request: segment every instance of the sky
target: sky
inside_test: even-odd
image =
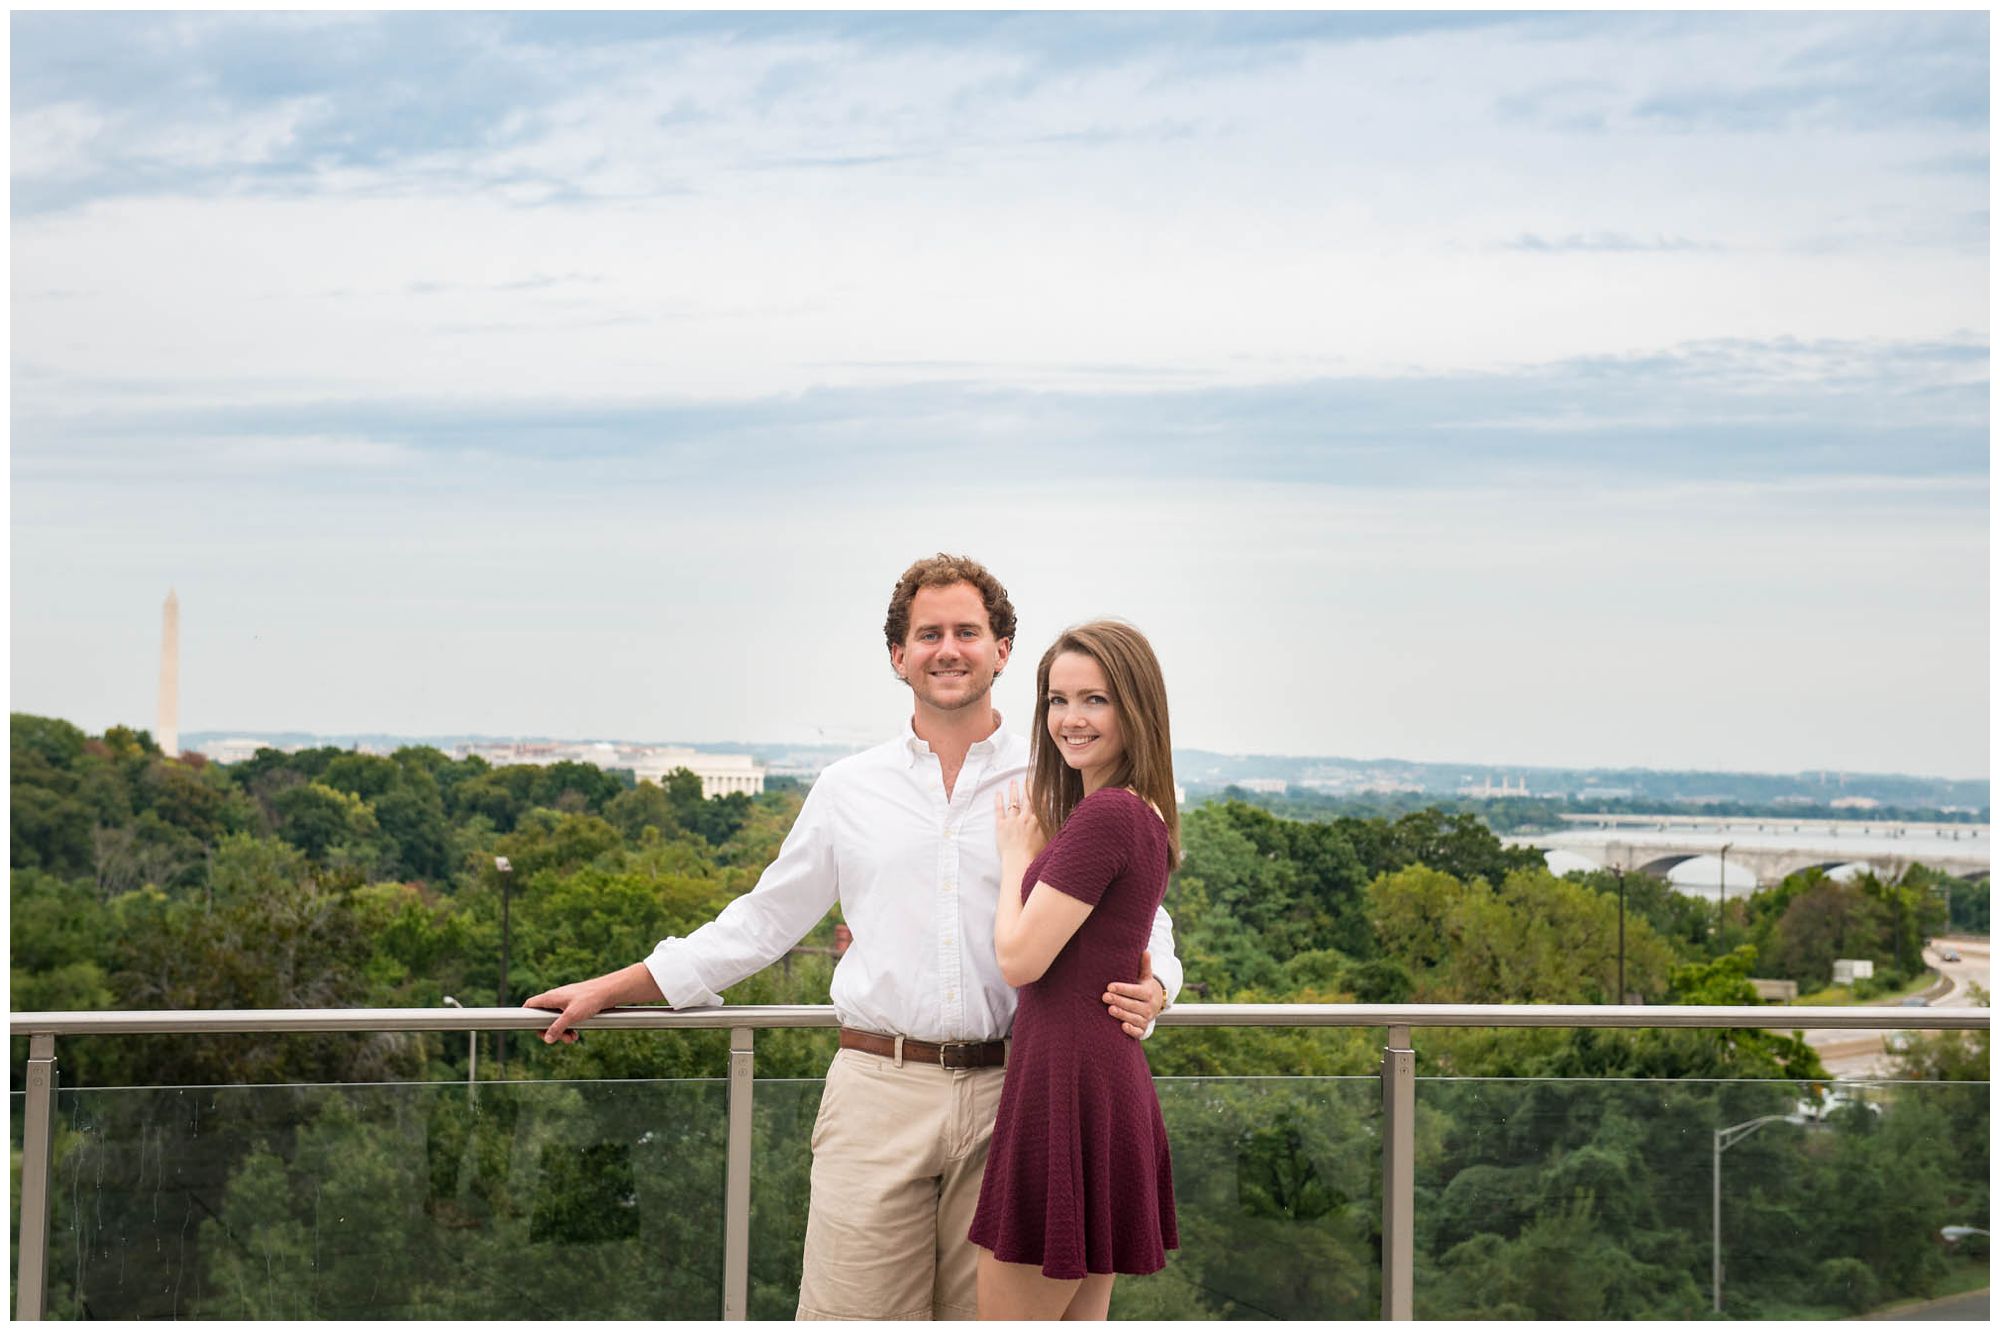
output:
[[[995,694],[1016,724],[1031,713],[1032,662],[1064,624],[1116,614],[1152,636],[1167,672],[1177,744],[1222,751],[1535,765],[1989,774],[1989,20],[1987,14],[271,14],[17,13],[11,17],[11,707],[98,728],[153,722],[163,598],[181,602],[181,730],[867,743],[908,715],[880,634],[889,589],[910,560],[944,549],[985,560],[1014,594],[1022,659]]]

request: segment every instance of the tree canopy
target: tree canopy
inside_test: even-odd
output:
[[[70,1314],[261,1317],[565,1315],[506,1297],[539,1270],[586,1275],[601,1316],[712,1316],[726,1047],[718,1033],[595,1032],[575,1047],[513,1039],[503,1070],[488,1036],[473,1089],[463,1034],[65,1040],[63,1168],[94,1178],[93,1225],[126,1236],[114,1278],[99,1241],[59,1227],[56,1302]],[[580,763],[500,768],[415,746],[384,756],[321,748],[222,765],[164,755],[144,731],[116,727],[94,737],[63,721],[15,713],[11,724],[11,979],[16,1010],[490,1005],[499,1000],[503,899],[511,999],[638,960],[662,937],[688,934],[757,882],[801,807],[796,786],[711,800],[685,770],[656,786]],[[1895,881],[1802,874],[1732,905],[1727,916],[1640,875],[1550,875],[1535,850],[1507,848],[1476,816],[1432,808],[1299,822],[1239,799],[1189,808],[1169,903],[1192,1000],[1609,1004],[1623,987],[1650,1002],[1753,1003],[1752,975],[1822,982],[1834,956],[1871,957],[1886,981],[1916,976],[1928,932],[1985,911],[1985,887],[1917,869]],[[1826,1073],[1802,1040],[1752,1031],[1428,1030],[1420,1040],[1420,1315],[1697,1317],[1704,1305],[1707,1134],[1716,1126],[1793,1103]],[[1121,1283],[1119,1315],[1369,1316],[1381,1212],[1374,1082],[1381,1036],[1361,1029],[1162,1028],[1146,1049],[1168,1109],[1188,1245],[1159,1281]],[[1985,1159],[1986,1114],[1941,1083],[1987,1076],[1985,1041],[1922,1039],[1904,1056],[1933,1096],[1835,1122],[1824,1138],[1774,1130],[1731,1153],[1762,1191],[1730,1219],[1732,1251],[1787,1254],[1735,1260],[1742,1308],[1830,1314],[1937,1285],[1949,1266],[1911,1236],[1944,1210],[1982,1224],[1986,1192],[1952,1162]],[[786,1316],[795,1289],[810,1127],[831,1032],[765,1031],[758,1037],[760,1199],[753,1311]],[[731,1002],[825,1003],[836,919],[829,916],[781,963],[731,989]],[[142,1240],[167,1186],[197,1221],[175,1246]],[[329,1237],[329,1215],[398,1216],[378,1232]],[[145,1141],[169,1140],[174,1173],[147,1183]]]

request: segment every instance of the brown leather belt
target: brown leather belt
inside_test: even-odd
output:
[[[900,1056],[905,1060],[939,1065],[948,1069],[967,1069],[1005,1066],[1006,1041],[931,1043],[903,1037]],[[841,1027],[839,1033],[839,1047],[891,1058],[897,1057],[897,1038],[851,1028]]]

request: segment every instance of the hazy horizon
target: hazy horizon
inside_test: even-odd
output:
[[[627,745],[824,749],[856,752],[890,738],[886,734],[846,741],[776,737],[736,736],[718,739],[693,739],[681,736],[649,737],[613,733],[566,735],[538,732],[390,732],[375,730],[324,732],[295,728],[182,730],[183,750],[196,740],[219,742],[234,738],[297,736],[332,742],[387,738],[416,744],[455,741],[490,743],[616,744]],[[1871,777],[1986,783],[1987,776],[1958,777],[1937,773],[1814,768],[1781,770],[1649,767],[1635,764],[1587,765],[1558,763],[1534,764],[1455,757],[1437,758],[1264,750],[1249,751],[1176,741],[1175,751],[1210,754],[1235,760],[1273,759],[1287,762],[1318,761],[1357,765],[1459,766],[1511,773],[1566,772],[1783,777]]]

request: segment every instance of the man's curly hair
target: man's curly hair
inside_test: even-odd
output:
[[[900,646],[906,641],[909,630],[911,605],[918,590],[928,587],[943,587],[961,583],[969,584],[980,593],[995,639],[1011,642],[1016,632],[1016,616],[1005,588],[984,566],[969,557],[941,554],[914,562],[900,577],[892,594],[885,624],[885,636],[890,647]]]

